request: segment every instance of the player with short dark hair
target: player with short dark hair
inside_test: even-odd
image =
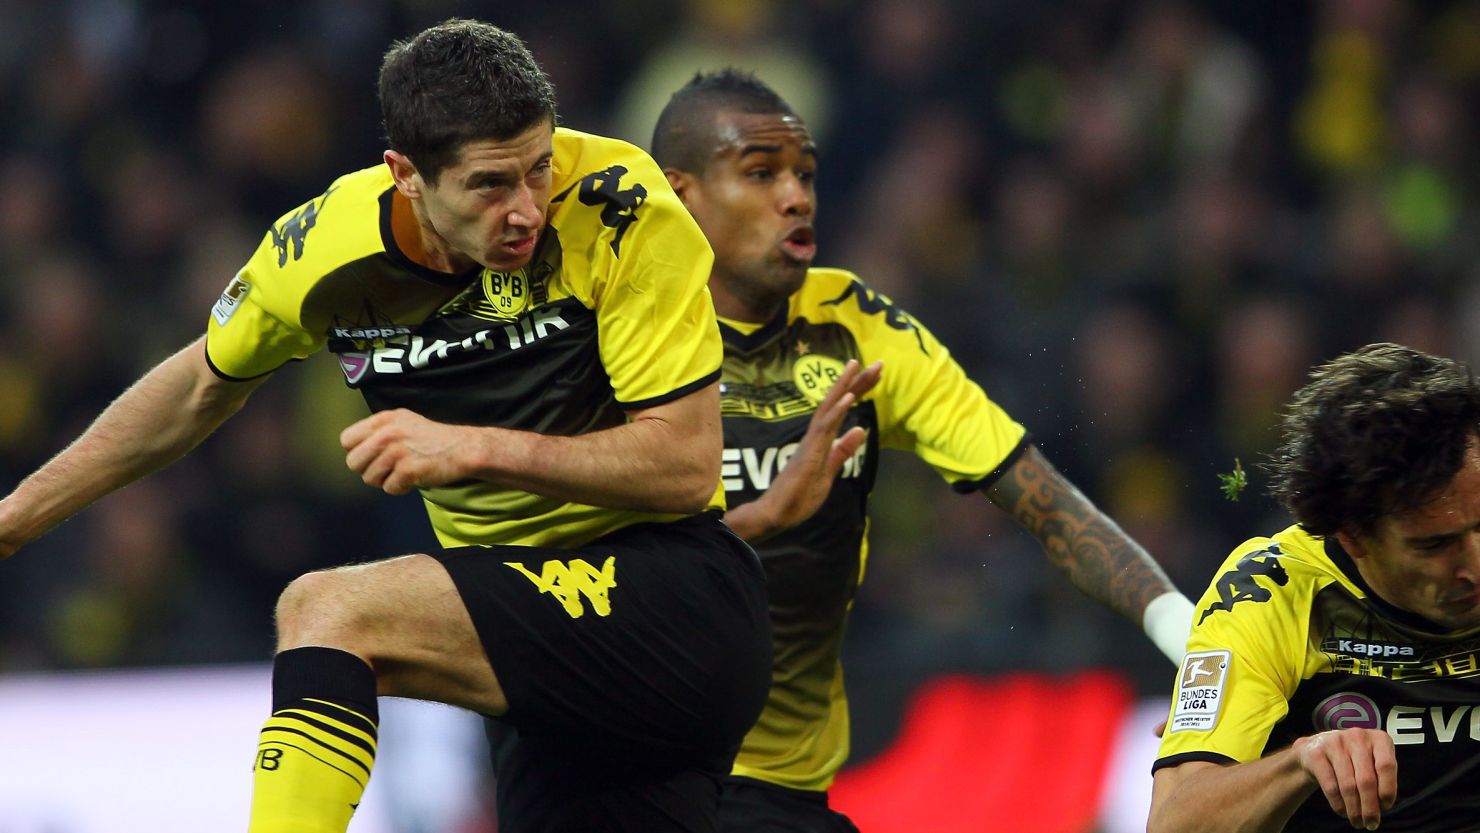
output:
[[[1480,721],[1475,711],[1480,679],[1480,386],[1464,364],[1394,344],[1372,344],[1318,367],[1283,415],[1281,446],[1272,464],[1274,493],[1298,523],[1270,537],[1252,539],[1233,551],[1200,601],[1155,772],[1150,831],[1249,830],[1338,831],[1353,827],[1389,831],[1472,831],[1480,817],[1480,792],[1473,781],[1480,756]]]
[[[279,219],[212,309],[205,336],[158,365],[108,408],[79,439],[0,501],[0,557],[9,554],[101,496],[181,456],[235,412],[259,384],[283,366],[327,348],[374,413],[341,434],[347,465],[368,484],[395,495],[420,489],[443,550],[307,574],[289,584],[278,604],[272,714],[259,737],[251,833],[344,833],[375,760],[378,694],[434,700],[472,709],[508,725],[496,750],[501,831],[712,831],[720,781],[765,699],[770,647],[762,569],[753,551],[724,526],[718,384],[722,351],[706,282],[713,255],[652,159],[630,144],[556,127],[551,85],[518,38],[487,23],[454,19],[392,46],[382,66],[381,95],[390,147],[381,164],[339,177],[324,193]]]
[[[742,745],[721,805],[721,829],[759,833],[849,831],[854,825],[827,805],[827,791],[849,750],[847,703],[839,657],[847,614],[864,569],[868,501],[880,448],[911,450],[935,468],[959,494],[979,492],[1035,536],[1051,559],[1084,593],[1146,627],[1164,653],[1180,660],[1192,607],[1149,556],[1055,470],[1019,425],[969,379],[945,347],[920,322],[846,270],[814,267],[817,153],[805,124],[780,96],[748,72],[728,70],[699,74],[673,96],[654,130],[653,154],[716,251],[710,282],[725,346],[721,397],[725,436],[723,477],[731,508],[726,522],[758,549],[767,570],[775,659],[767,708]]]

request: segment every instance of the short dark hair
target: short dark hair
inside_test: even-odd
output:
[[[1271,491],[1304,529],[1315,535],[1375,533],[1380,518],[1416,509],[1446,487],[1463,465],[1468,446],[1480,431],[1480,388],[1469,368],[1459,362],[1391,343],[1377,343],[1341,356],[1313,370],[1310,382],[1297,392],[1282,417],[1282,443],[1268,467],[1273,476]]]
[[[546,118],[555,123],[556,103],[552,84],[518,36],[485,22],[453,18],[425,30],[410,39],[394,43],[385,54],[380,71],[378,87],[386,136],[391,148],[407,156],[425,180],[434,185],[441,172],[456,161],[464,143],[485,139],[500,141],[513,138]]]
[[[661,167],[694,173],[702,171],[712,157],[715,147],[714,114],[723,110],[747,113],[797,115],[788,103],[773,89],[750,72],[734,68],[725,68],[717,71],[700,72],[672,95],[657,120],[651,145],[653,157]]]

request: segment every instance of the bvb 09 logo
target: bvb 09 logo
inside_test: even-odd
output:
[[[797,359],[793,366],[793,381],[800,393],[813,403],[819,403],[826,395],[828,391],[841,375],[845,367],[844,363],[836,358],[815,354],[810,354]]]
[[[530,286],[528,278],[521,273],[503,273],[485,270],[482,280],[484,295],[488,302],[497,313],[505,315],[516,315],[523,312],[530,304]]]

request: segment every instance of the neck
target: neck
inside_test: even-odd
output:
[[[471,268],[474,264],[473,260],[455,249],[436,230],[431,223],[422,204],[418,201],[409,199],[397,192],[393,197],[393,209],[392,226],[397,243],[408,258],[419,264],[435,270],[455,274]]]
[[[788,296],[771,293],[747,286],[744,281],[728,280],[712,272],[709,285],[716,314],[727,319],[750,323],[765,323],[774,318],[787,303]]]

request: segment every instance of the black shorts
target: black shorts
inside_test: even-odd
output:
[[[755,553],[711,512],[670,523],[638,523],[574,549],[523,547],[468,547],[433,553],[446,567],[465,603],[510,705],[490,734],[494,748],[501,833],[572,831],[713,831],[719,778],[727,773],[740,742],[761,711],[770,683],[771,646],[763,570]]]
[[[796,790],[745,777],[729,776],[723,780],[719,817],[721,833],[858,833],[856,826],[844,815],[829,808],[827,792]]]

